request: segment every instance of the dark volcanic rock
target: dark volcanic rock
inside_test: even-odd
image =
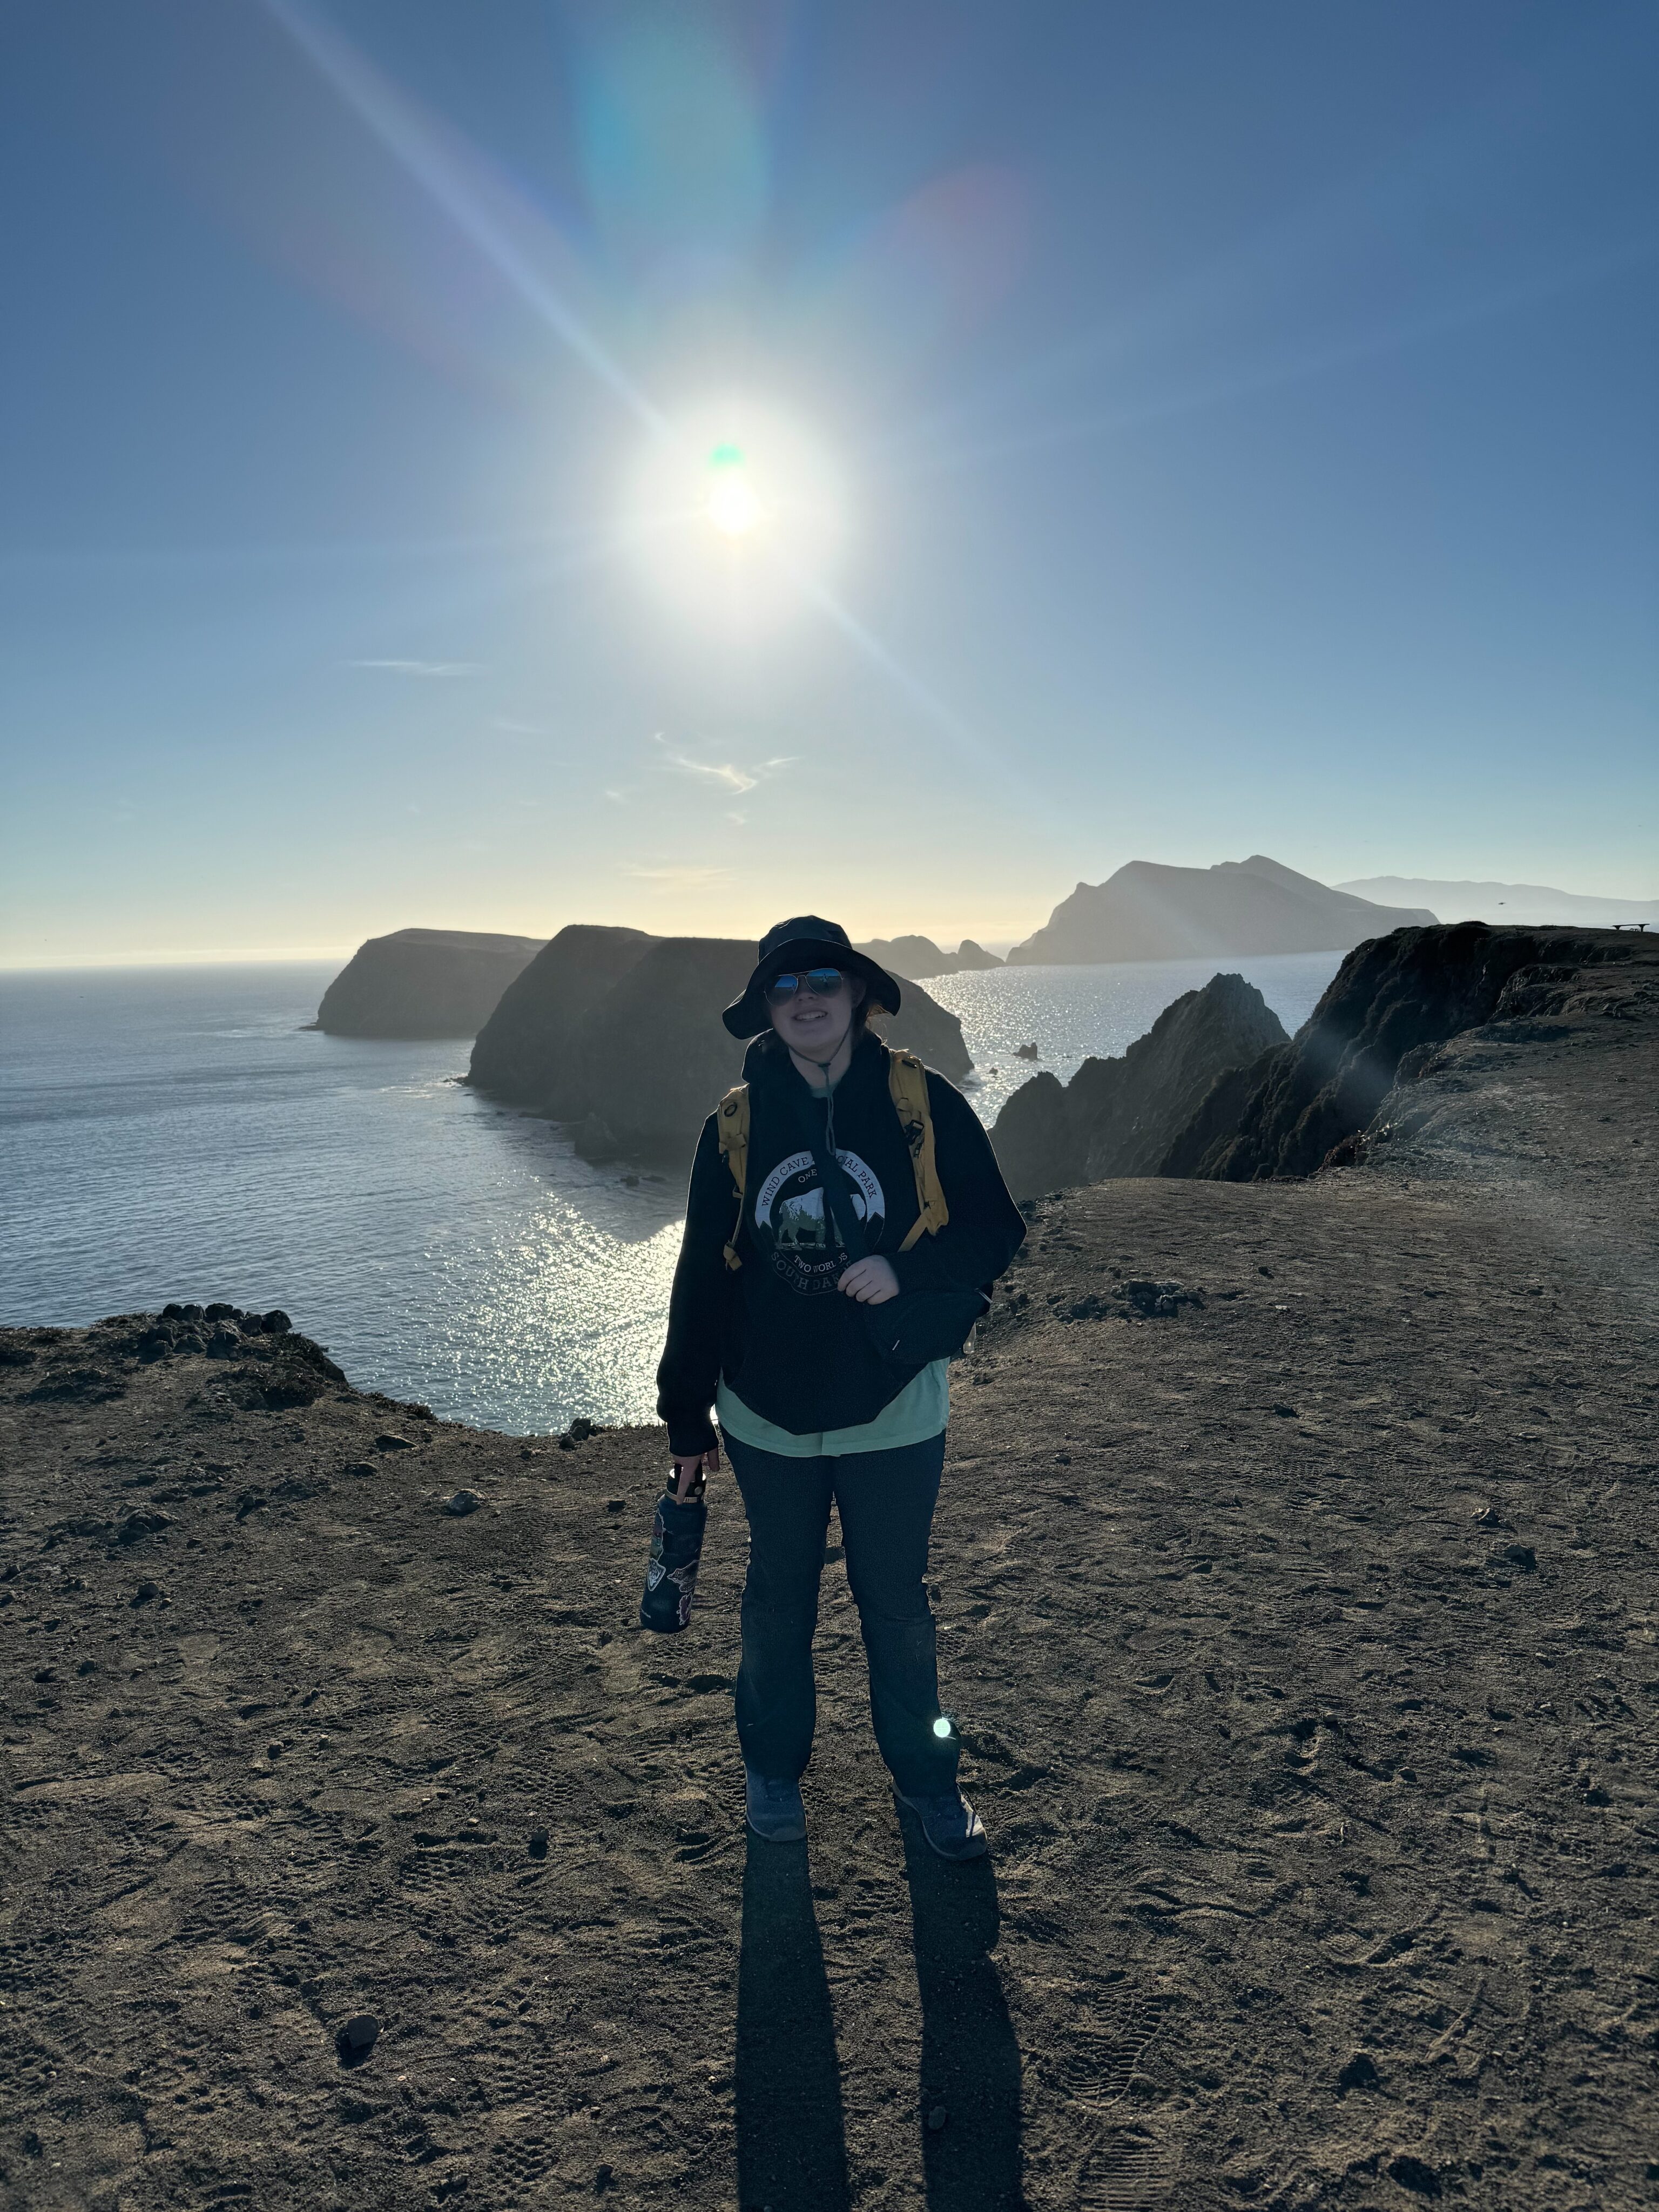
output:
[[[1157,1172],[1234,1181],[1311,1174],[1343,1146],[1342,1164],[1397,1080],[1420,1074],[1437,1045],[1487,1022],[1589,1011],[1628,1012],[1645,988],[1642,939],[1616,933],[1491,927],[1473,922],[1397,931],[1355,948],[1294,1040],[1218,1082],[1170,1146]]]
[[[342,2059],[348,2064],[360,2062],[372,2051],[381,2032],[380,2021],[374,2014],[366,2013],[354,2015],[344,2022],[337,2032],[336,2043]]]
[[[435,1038],[477,1036],[504,991],[541,948],[541,939],[493,933],[410,928],[366,941],[325,993],[314,1027],[332,1034],[370,1037]]]
[[[1389,908],[1337,891],[1258,854],[1241,863],[1225,862],[1206,870],[1131,861],[1099,885],[1079,884],[1054,910],[1048,925],[1008,953],[1008,964],[1088,963],[1223,955],[1280,953],[1343,949],[1406,923],[1432,924],[1436,917],[1425,909]]]
[[[1285,1030],[1258,991],[1237,975],[1222,975],[1174,1002],[1121,1059],[1089,1059],[1064,1087],[1046,1071],[1023,1086],[1005,1104],[992,1135],[998,1157],[1016,1199],[1068,1185],[1158,1172],[1176,1133],[1197,1110],[1215,1081],[1285,1042]]]
[[[740,1074],[744,1047],[725,1030],[720,1013],[740,992],[754,964],[751,942],[710,938],[652,938],[633,932],[572,928],[561,933],[507,995],[475,1048],[469,1081],[495,1094],[575,1124],[577,1149],[592,1160],[625,1156],[680,1161],[688,1156],[707,1113]],[[898,1015],[882,1018],[883,1034],[955,1080],[972,1068],[958,1020],[907,980]]]

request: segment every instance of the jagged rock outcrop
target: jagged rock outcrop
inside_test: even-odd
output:
[[[926,936],[907,935],[890,939],[869,940],[856,947],[896,975],[912,980],[998,967],[1005,963],[971,939],[963,939],[956,954],[948,953]]]
[[[1589,1010],[1617,1014],[1650,989],[1644,938],[1612,932],[1503,928],[1470,922],[1397,931],[1352,951],[1312,1015],[1291,1042],[1217,1083],[1171,1145],[1158,1170],[1162,1174],[1238,1181],[1310,1175],[1369,1126],[1398,1078],[1408,1077],[1437,1047],[1460,1033],[1491,1022]]]
[[[363,944],[325,992],[313,1027],[331,1034],[364,1037],[426,1039],[476,1037],[504,992],[540,950],[544,940],[496,933],[416,928],[369,939]]]
[[[1164,1010],[1149,1032],[1119,1058],[1086,1060],[1066,1086],[1045,1071],[1021,1087],[1005,1104],[993,1132],[994,1146],[1012,1192],[1021,1200],[1072,1184],[1157,1173],[1173,1140],[1218,1080],[1286,1042],[1284,1028],[1256,989],[1237,975],[1218,975],[1201,989],[1186,994]]]
[[[1335,890],[1258,854],[1240,863],[1226,862],[1208,869],[1171,867],[1143,861],[1128,862],[1101,885],[1081,884],[1055,908],[1048,925],[1008,953],[1009,965],[1097,963],[1216,955],[1267,954],[1340,950],[1407,924],[1433,924],[1436,916],[1426,909],[1386,908]]]
[[[963,939],[954,957],[957,973],[985,970],[1001,967],[1006,964],[1002,957],[988,951],[973,939]]]
[[[740,1074],[744,1047],[725,1030],[720,1013],[739,993],[755,963],[752,941],[703,938],[654,938],[640,932],[572,926],[556,937],[520,979],[477,1042],[467,1080],[483,1091],[574,1125],[578,1151],[593,1159],[625,1156],[678,1163],[687,1158],[708,1111]],[[912,981],[904,981],[899,1014],[878,1019],[882,1033],[955,1081],[972,1070],[959,1022]]]

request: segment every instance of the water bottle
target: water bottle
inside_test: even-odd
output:
[[[688,1626],[708,1515],[701,1485],[683,1502],[677,1498],[672,1477],[655,1507],[652,1544],[639,1616],[641,1627],[664,1633],[678,1632]]]

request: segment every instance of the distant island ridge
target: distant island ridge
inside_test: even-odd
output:
[[[1381,905],[1319,883],[1261,854],[1199,870],[1132,860],[1097,886],[1082,884],[1054,909],[1048,923],[1002,958],[969,937],[951,952],[922,933],[860,940],[858,947],[906,981],[1017,965],[1106,963],[1204,957],[1347,950],[1369,937],[1437,920],[1428,908]],[[550,940],[497,933],[410,927],[367,940],[325,993],[315,1026],[335,1035],[384,1037],[477,1037],[508,988]],[[644,931],[573,923],[567,953],[585,944],[605,969],[620,944],[652,941]]]
[[[1170,866],[1139,860],[1128,862],[1100,884],[1081,884],[1055,908],[1048,924],[1008,953],[1008,965],[1097,964],[1212,956],[1265,955],[1349,950],[1360,942],[1407,927],[1434,926],[1437,915],[1428,908],[1380,905],[1323,884],[1259,854],[1240,862],[1224,862],[1207,869]]]
[[[1659,927],[1659,900],[1571,894],[1549,886],[1487,881],[1434,879],[1382,876],[1340,884],[1337,890],[1386,903],[1419,903],[1431,907],[1443,922],[1481,920],[1492,924],[1590,927],[1642,924]]]
[[[1342,951],[1401,928],[1479,918],[1497,926],[1659,926],[1659,901],[1594,897],[1535,885],[1383,876],[1329,886],[1260,854],[1201,869],[1131,860],[1099,884],[1079,884],[1038,930],[1001,957],[969,937],[951,951],[922,933],[860,940],[858,947],[908,982],[1012,966],[1102,964]],[[390,1038],[475,1038],[548,939],[500,933],[410,927],[367,940],[324,994],[315,1026],[336,1035]],[[595,963],[591,981],[600,993],[619,979],[613,970],[619,947],[667,941],[634,929],[573,924],[562,933],[562,972],[582,947]],[[741,964],[743,940],[719,940],[726,948],[715,961],[723,975]],[[579,992],[573,977],[561,988]]]
[[[947,952],[927,936],[911,935],[860,941],[855,946],[896,976],[913,980],[1000,968],[1005,964],[1002,958],[970,939],[963,939],[954,954]]]

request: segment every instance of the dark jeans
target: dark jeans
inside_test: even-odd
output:
[[[771,1779],[797,1779],[808,1765],[817,1716],[812,1653],[824,1543],[832,1499],[839,1513],[849,1584],[858,1607],[869,1668],[872,1720],[879,1748],[898,1788],[907,1795],[945,1794],[955,1786],[958,1750],[954,1735],[935,1735],[939,1712],[933,1623],[925,1584],[929,1534],[942,1472],[944,1435],[917,1445],[842,1457],[789,1458],[726,1437],[727,1452],[744,1500],[750,1528],[750,1559],[742,1607],[742,1659],[736,1687],[736,1718],[747,1767]]]

